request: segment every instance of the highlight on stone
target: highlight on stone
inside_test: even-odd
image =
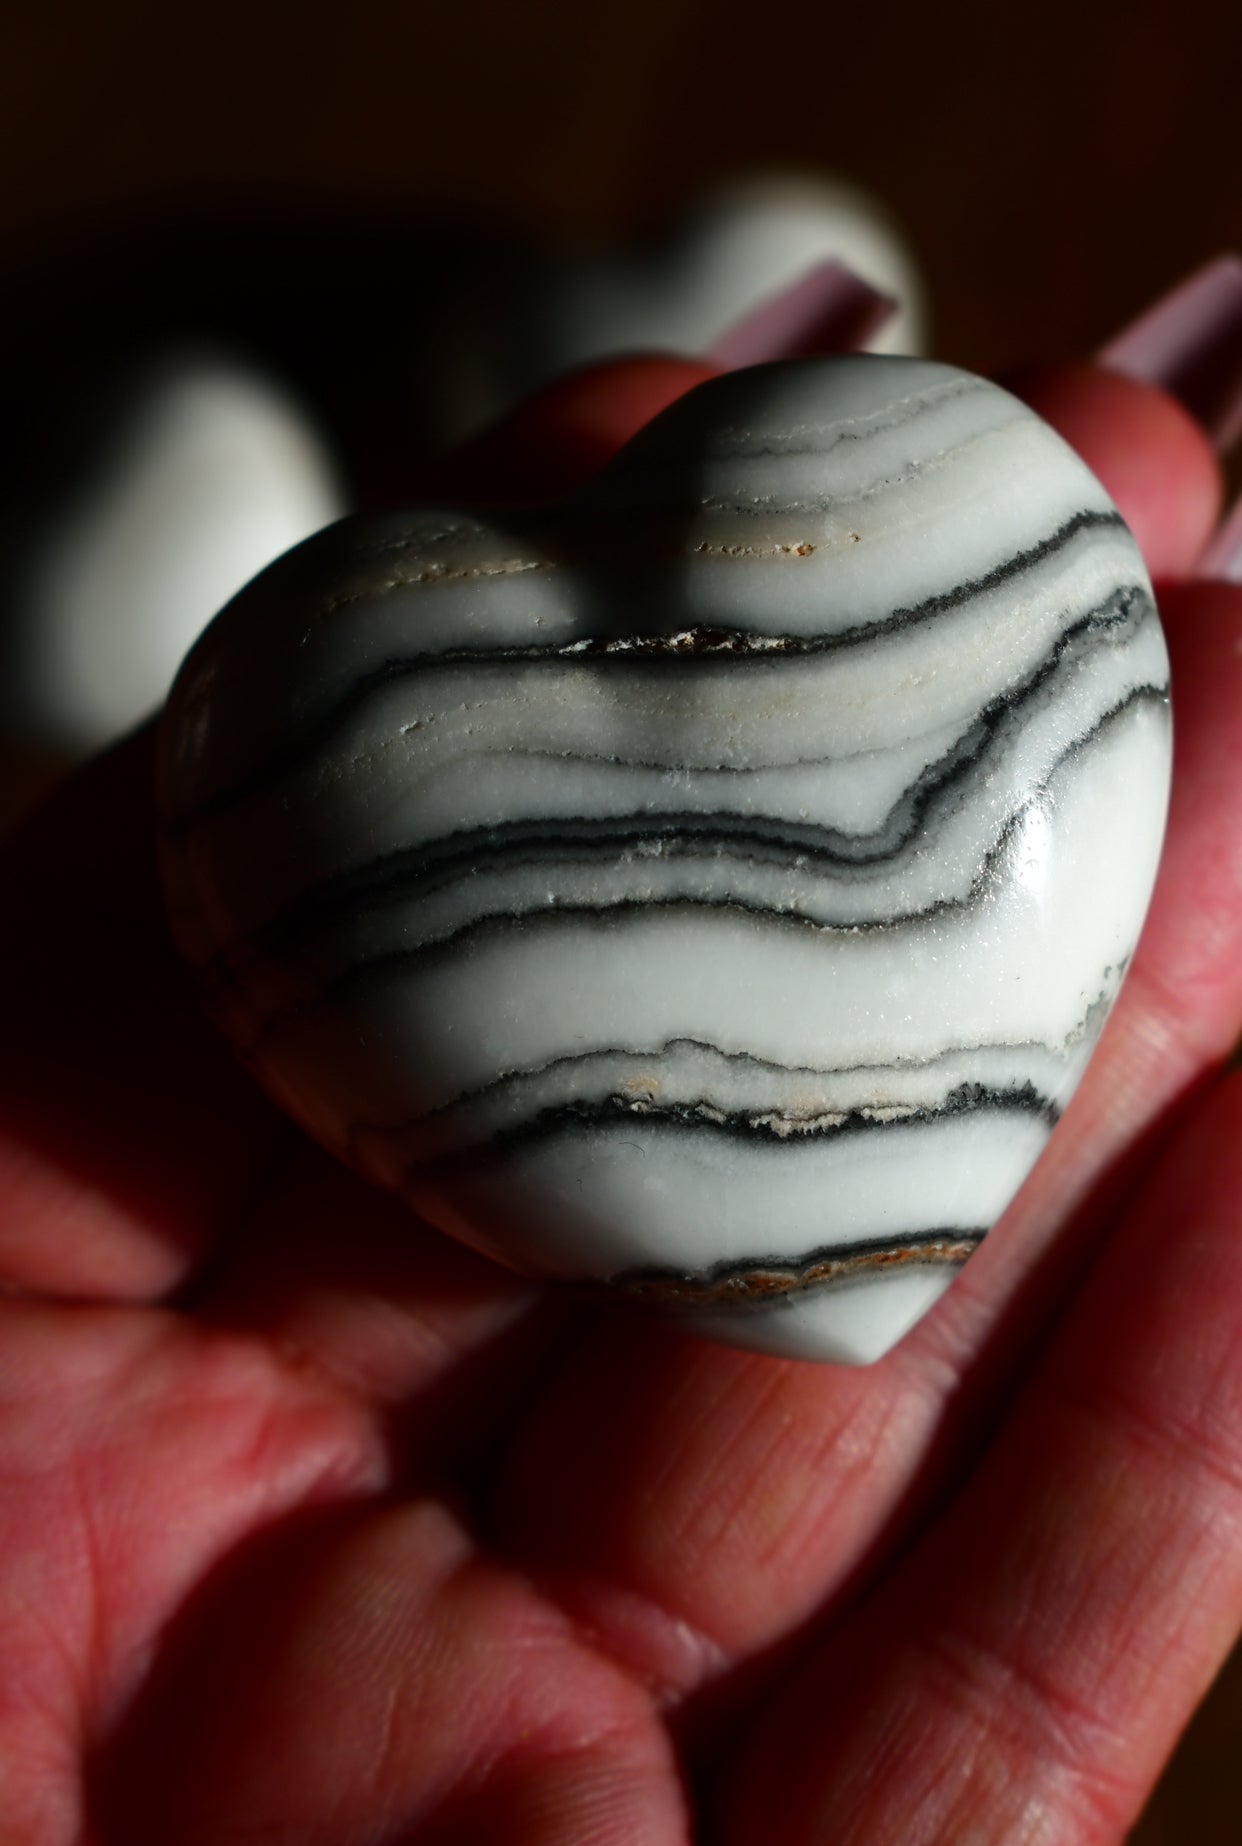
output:
[[[215,1015],[274,1096],[322,1143],[440,1227],[519,1268],[634,1299],[711,1336],[774,1353],[864,1363],[882,1354],[935,1302],[1023,1184],[1082,1074],[1136,943],[1160,852],[1169,778],[1168,666],[1160,625],[1138,548],[1096,478],[1041,420],[1001,389],[944,364],[854,356],[753,368],[705,384],[652,423],[582,496],[550,510],[489,518],[444,506],[341,522],[277,562],[219,617],[182,668],[164,720],[161,749],[162,852],[171,919]]]

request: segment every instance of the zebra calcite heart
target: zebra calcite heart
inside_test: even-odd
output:
[[[1003,391],[963,372],[917,360],[852,357],[736,372],[693,392],[642,433],[584,496],[538,515],[431,510],[344,522],[279,560],[220,616],[182,668],[163,725],[161,774],[164,867],[173,925],[218,1018],[266,1086],[318,1140],[436,1224],[514,1265],[654,1304],[713,1337],[783,1354],[864,1362],[881,1354],[928,1309],[1011,1201],[1084,1069],[1135,944],[1158,861],[1169,775],[1168,659],[1137,546],[1095,478],[1046,425]]]

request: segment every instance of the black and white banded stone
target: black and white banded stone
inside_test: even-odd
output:
[[[998,387],[926,361],[855,356],[738,372],[700,388],[655,421],[577,501],[532,515],[436,509],[342,522],[277,562],[219,617],[184,665],[163,723],[162,842],[170,915],[216,1015],[270,1090],[322,1142],[440,1226],[524,1269],[632,1296],[721,1339],[803,1357],[870,1361],[928,1309],[1010,1203],[1083,1071],[1135,945],[1157,866],[1169,776],[1168,665],[1159,622],[1138,549],[1097,480],[1045,424]]]

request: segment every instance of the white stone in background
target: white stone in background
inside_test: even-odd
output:
[[[896,299],[897,310],[871,343],[876,352],[918,354],[924,341],[924,288],[913,257],[880,205],[859,189],[839,181],[799,175],[775,175],[750,179],[707,196],[659,241],[595,260],[564,265],[536,295],[518,323],[520,331],[509,388],[518,397],[564,370],[621,353],[644,349],[702,355],[733,325],[824,261],[839,259],[863,279]]]
[[[41,533],[38,552],[28,566],[25,598],[13,617],[20,625],[18,703],[9,720],[23,733],[77,754],[103,745],[157,709],[186,650],[225,600],[282,552],[342,515],[347,505],[330,456],[307,418],[276,384],[228,360],[186,356],[146,373],[111,432],[101,462]]]
[[[996,386],[924,360],[852,357],[734,372],[689,395],[641,434],[577,503],[496,523],[446,508],[344,523],[280,562],[220,617],[179,675],[162,732],[163,859],[173,925],[219,1019],[276,1097],[322,1142],[444,1229],[535,1273],[611,1288],[720,1338],[787,1355],[864,1362],[878,1357],[931,1306],[1027,1177],[1086,1064],[1135,945],[1157,865],[1169,782],[1168,657],[1139,551],[1099,483],[1048,426]]]

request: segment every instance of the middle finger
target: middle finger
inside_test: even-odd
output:
[[[1147,939],[1094,1066],[1045,1161],[1003,1229],[933,1316],[884,1362],[863,1373],[782,1363],[701,1347],[671,1332],[615,1327],[567,1360],[519,1432],[499,1489],[497,1537],[630,1665],[681,1696],[732,1660],[773,1644],[879,1560],[962,1456],[997,1387],[990,1340],[1003,1308],[1021,1295],[1041,1257],[1106,1175],[1118,1173],[1173,1104],[1225,1057],[1242,1021],[1242,867],[1222,863],[1219,842],[1242,837],[1242,732],[1229,691],[1242,611],[1202,588],[1169,601],[1178,679],[1180,762],[1166,867]],[[1093,373],[1046,377],[1078,414],[1085,457],[1107,480],[1140,436],[1155,457],[1168,457],[1171,425],[1185,434],[1187,418],[1158,394],[1122,383],[1128,417],[1092,418]],[[1209,461],[1174,480],[1163,501],[1136,506],[1134,523],[1184,568],[1215,513],[1215,480]],[[1197,519],[1175,504],[1183,536],[1150,528],[1181,491],[1202,501]],[[1015,1326],[999,1366],[1011,1367],[1024,1342]]]

